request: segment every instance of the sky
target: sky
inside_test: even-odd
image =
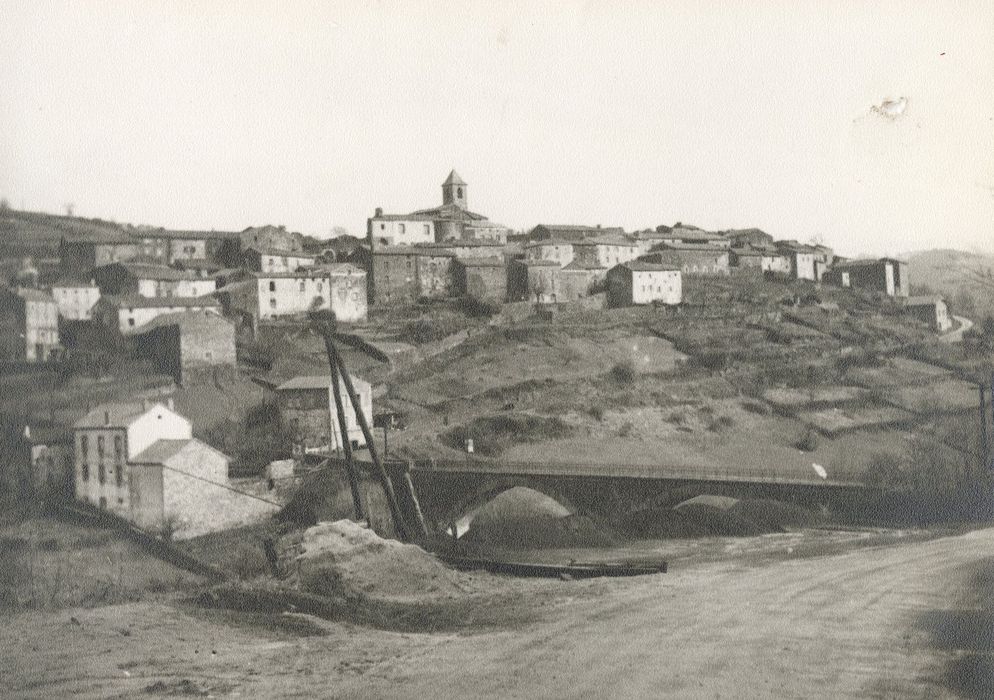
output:
[[[759,227],[778,238],[822,241],[847,254],[892,254],[933,247],[994,251],[994,3],[800,0],[555,2],[473,1],[335,2],[101,1],[0,0],[0,192],[14,207],[61,213],[69,202],[77,215],[176,228],[236,230],[269,222],[324,238],[338,225],[362,236],[375,207],[400,214],[441,203],[441,183],[453,167],[468,183],[469,207],[517,230],[543,223],[601,224],[635,230],[681,221],[709,229]]]

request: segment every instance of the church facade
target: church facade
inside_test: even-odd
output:
[[[367,236],[371,251],[385,246],[404,245],[415,245],[425,243],[443,243],[448,241],[483,240],[506,243],[508,231],[507,227],[489,220],[486,216],[470,211],[468,207],[468,185],[453,169],[442,185],[442,204],[438,207],[420,210],[407,214],[384,214],[382,208],[377,208],[375,214],[367,221]]]

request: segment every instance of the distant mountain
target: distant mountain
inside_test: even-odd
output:
[[[913,292],[925,293],[932,292],[943,295],[954,306],[954,312],[969,316],[994,315],[994,255],[947,249],[936,249],[910,253],[902,257],[909,261],[909,273]],[[970,308],[972,300],[974,308]]]

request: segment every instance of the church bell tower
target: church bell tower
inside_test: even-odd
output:
[[[453,169],[442,185],[443,195],[443,205],[447,205],[451,204],[463,209],[467,209],[467,185]]]

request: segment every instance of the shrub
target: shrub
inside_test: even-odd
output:
[[[475,318],[489,318],[500,312],[502,306],[498,303],[493,301],[477,299],[476,297],[468,296],[463,296],[458,303],[458,308],[468,316]]]
[[[599,422],[603,420],[606,411],[603,405],[597,404],[591,406],[588,411],[591,416]]]
[[[798,449],[807,452],[813,451],[818,448],[819,437],[816,431],[812,428],[807,428],[793,445]]]
[[[613,380],[620,384],[631,384],[635,381],[636,373],[634,365],[631,361],[625,361],[614,365],[610,371],[610,375]]]
[[[240,579],[248,579],[267,574],[269,570],[268,561],[260,547],[251,545],[247,543],[240,543],[233,553],[229,566],[232,572]]]
[[[485,455],[496,455],[512,444],[526,442],[536,442],[547,439],[555,439],[567,437],[574,431],[570,426],[557,417],[547,417],[514,413],[479,417],[467,424],[454,427],[440,436],[441,442],[455,449],[464,450],[468,438],[473,440],[475,452]]]
[[[870,456],[864,477],[864,481],[869,485],[885,487],[895,487],[901,484],[904,478],[903,460],[901,455],[892,452],[878,451]]]
[[[625,422],[619,429],[618,436],[623,438],[630,436],[633,431],[633,426],[631,422]]]
[[[711,419],[708,424],[707,429],[712,432],[720,432],[725,429],[732,427],[734,424],[734,419],[726,415],[720,415]]]
[[[744,400],[740,403],[743,409],[751,413],[765,416],[770,414],[770,409],[768,405],[758,400]]]
[[[666,417],[667,422],[678,425],[681,425],[685,423],[687,418],[685,411],[674,411]]]

